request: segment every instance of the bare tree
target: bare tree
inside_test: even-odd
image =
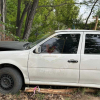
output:
[[[31,2],[28,3],[27,4],[26,2],[25,7],[22,14],[21,18],[17,21],[20,21],[16,23],[19,23],[17,24],[18,26],[17,25],[18,29],[17,27],[16,35],[20,37],[21,33],[21,29],[22,27],[23,21],[27,12]]]
[[[96,4],[98,1],[99,0],[96,0],[93,5],[90,12],[85,24],[85,29],[87,26],[87,24],[90,17]]]
[[[19,25],[20,19],[20,10],[21,4],[21,0],[18,0],[18,5],[17,10],[17,14],[16,27],[20,26]],[[16,29],[16,34],[18,30],[19,29]]]
[[[28,38],[29,38],[32,25],[34,17],[38,4],[39,0],[34,0],[33,4],[32,5],[31,9],[29,13],[29,16],[26,17],[28,17],[25,29],[23,37],[24,40],[28,40]]]
[[[4,24],[5,22],[5,15],[6,11],[5,13],[6,9],[6,0],[0,0],[0,12],[1,16],[0,17],[0,22],[1,20]],[[2,30],[5,30],[5,25],[3,25],[1,26]],[[4,41],[5,39],[5,34],[2,35],[3,39]],[[4,33],[4,32],[3,31],[3,33]]]
[[[0,8],[1,20],[4,24],[5,22],[5,17],[6,5],[6,0],[0,0],[0,4],[1,4]],[[3,24],[3,30],[5,30],[5,26]]]

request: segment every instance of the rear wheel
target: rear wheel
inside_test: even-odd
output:
[[[15,94],[16,93],[21,89],[23,82],[22,83],[22,78],[19,72],[13,68],[4,68],[0,69],[0,92],[3,94],[9,94],[7,93]]]

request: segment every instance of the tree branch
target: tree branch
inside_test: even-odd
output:
[[[94,4],[91,9],[90,13],[87,19],[85,25],[85,29],[87,27],[87,23],[90,17],[95,6],[98,1],[99,0],[96,0]]]
[[[20,11],[21,13],[20,8],[21,4],[21,0],[18,0],[18,4],[17,11],[17,18],[16,23],[16,27],[18,27],[18,26],[20,22]],[[16,30],[17,33],[17,28]]]
[[[21,31],[22,26],[23,22],[24,19],[27,11],[29,7],[31,2],[27,3],[23,11],[21,18],[19,22],[18,28],[16,34],[16,35],[20,37]]]
[[[58,5],[47,5],[37,6],[40,7],[57,7],[62,6],[67,4],[71,5],[78,4],[86,4],[84,3],[62,3]]]

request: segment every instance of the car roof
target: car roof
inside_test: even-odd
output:
[[[55,33],[64,32],[100,32],[99,30],[56,30]]]

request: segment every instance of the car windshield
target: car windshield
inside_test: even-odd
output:
[[[35,46],[42,41],[48,37],[52,35],[53,34],[50,34],[46,35],[40,39],[34,42],[29,45],[29,48],[31,48]]]

